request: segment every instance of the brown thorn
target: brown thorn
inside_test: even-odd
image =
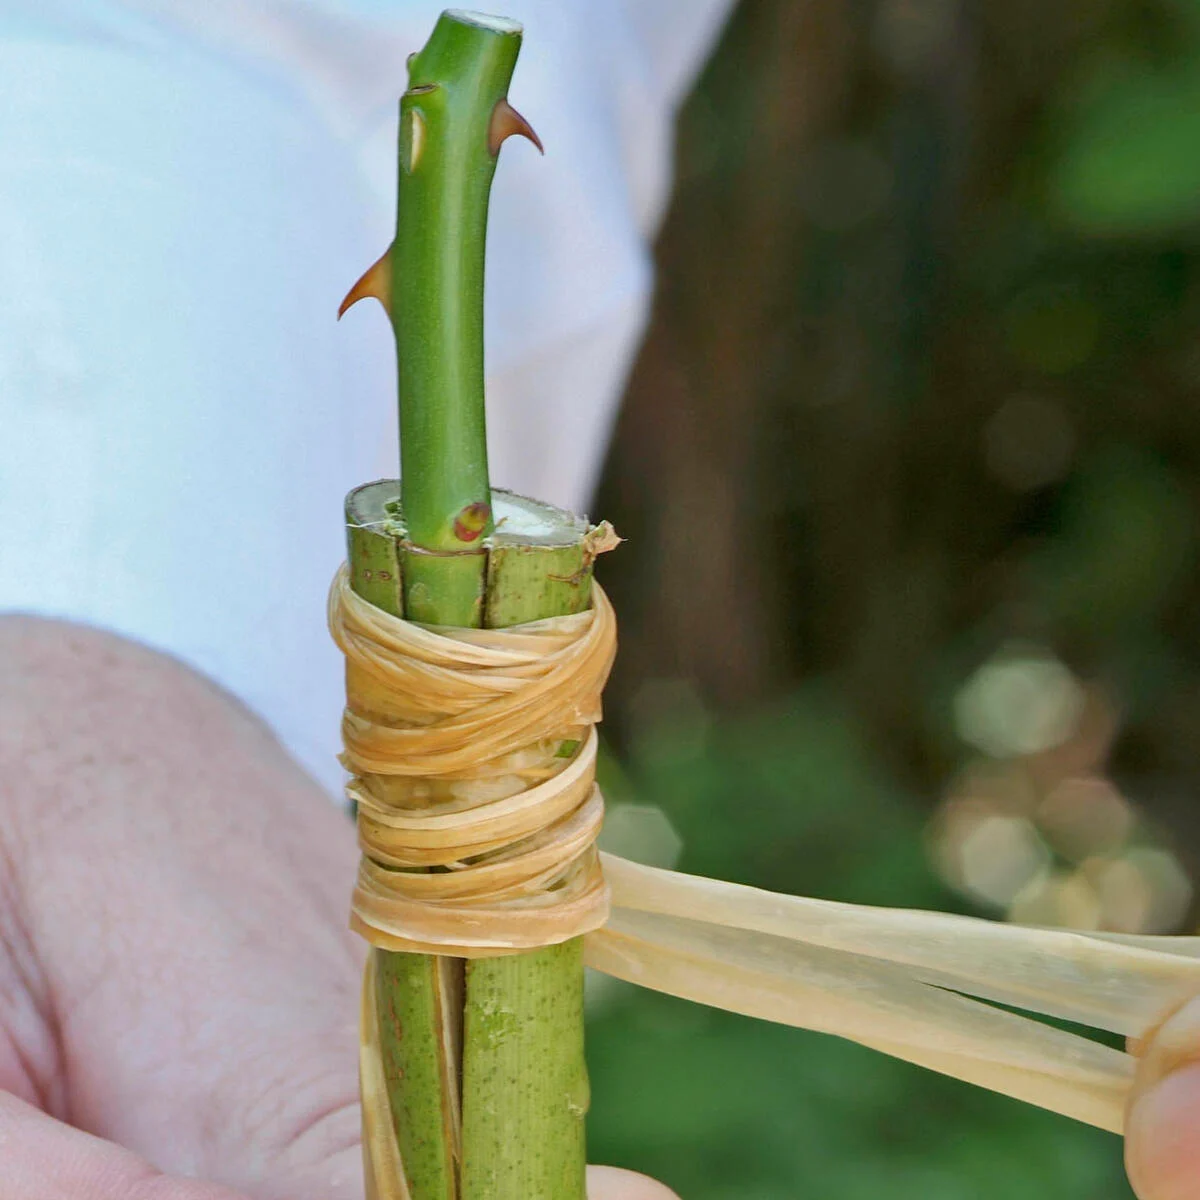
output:
[[[338,309],[339,321],[347,310],[360,300],[369,297],[375,297],[390,314],[391,272],[391,246],[388,250],[362,275],[349,291]]]
[[[540,153],[545,153],[540,139],[528,121],[508,102],[507,98],[503,97],[495,105],[489,122],[488,149],[493,156],[497,155],[504,140],[513,135],[524,136],[536,146]]]

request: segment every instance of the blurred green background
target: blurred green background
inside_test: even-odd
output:
[[[658,245],[659,285],[651,331],[634,373],[596,508],[629,540],[602,568],[622,616],[622,653],[608,701],[610,835],[643,857],[766,887],[858,902],[930,907],[1081,927],[1171,932],[1196,929],[1193,883],[1200,865],[1200,604],[1195,512],[1200,473],[1200,0],[744,0],[682,116],[675,198]],[[657,1173],[689,1200],[1010,1198],[1125,1198],[1120,1140],[830,1039],[742,1019],[601,981],[591,998],[592,1157]]]

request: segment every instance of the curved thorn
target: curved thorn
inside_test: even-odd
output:
[[[391,246],[388,250],[362,275],[349,291],[338,309],[339,321],[347,310],[360,300],[370,296],[376,298],[390,315],[391,275]]]
[[[544,155],[544,149],[540,139],[528,121],[508,102],[507,98],[503,97],[496,102],[489,122],[488,149],[493,156],[497,155],[504,140],[512,135],[518,135],[528,138]]]

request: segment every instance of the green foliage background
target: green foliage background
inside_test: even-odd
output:
[[[1011,637],[1036,639],[1116,695],[1122,719],[1109,770],[1194,875],[1200,834],[1193,798],[1200,778],[1200,574],[1195,553],[1200,460],[1200,5],[1194,0],[806,0],[745,0],[683,115],[676,193],[658,247],[659,289],[651,332],[633,377],[598,506],[630,541],[604,568],[623,617],[623,647],[606,725],[624,772],[612,781],[620,797],[663,806],[684,839],[682,868],[778,889],[867,903],[963,908],[932,876],[921,840],[933,803],[966,754],[950,727],[950,697],[983,658]],[[589,1039],[593,1078],[592,1157],[657,1173],[689,1200],[972,1196],[1104,1200],[1128,1197],[1117,1139],[837,1042],[618,987],[598,996]]]

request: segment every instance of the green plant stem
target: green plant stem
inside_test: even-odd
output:
[[[462,1200],[585,1200],[585,1120],[589,1099],[584,1043],[582,943],[578,940],[516,955],[467,962],[463,1055]],[[591,562],[584,549],[587,524],[555,510],[520,502],[553,519],[553,532],[531,542],[510,515],[493,538],[487,581],[485,614],[488,627],[498,628],[585,610],[591,600]]]
[[[377,961],[376,986],[380,1033],[380,1050],[396,1138],[411,1200],[454,1200],[457,1196],[457,1163],[459,1158],[460,1064],[452,1034],[461,1024],[461,963],[425,955],[380,952]],[[347,547],[351,588],[360,596],[391,615],[404,616],[404,530],[397,520],[399,483],[387,479],[355,489],[346,500]]]
[[[589,1087],[584,1052],[582,939],[517,955],[467,962],[464,1057],[462,1197],[466,1200],[585,1200],[585,1118],[589,1104]]]
[[[463,981],[460,961],[424,955],[380,953],[377,988],[382,1054],[396,1134],[412,1200],[583,1200],[588,1083],[584,1056],[581,945],[577,940],[535,952],[467,962]],[[591,566],[583,547],[588,524],[559,510],[497,490],[497,508],[503,519],[488,546],[484,615],[490,628],[585,610],[591,601]],[[381,481],[352,491],[346,505],[352,587],[359,595],[394,615],[403,615],[406,535],[394,481]]]
[[[397,349],[401,451],[401,500],[411,546],[406,575],[406,610],[413,619],[458,626],[480,626],[485,559],[480,551],[492,525],[485,424],[483,317],[485,245],[489,194],[497,160],[490,134],[495,107],[505,100],[521,43],[520,26],[507,21],[442,14],[426,46],[409,60],[409,86],[400,103],[397,227],[390,253],[390,305]]]
[[[409,61],[409,85],[400,105],[397,229],[392,248],[351,294],[376,294],[385,304],[395,331],[400,395],[401,483],[368,485],[351,494],[347,507],[352,585],[360,595],[390,612],[430,624],[501,627],[582,610],[590,601],[590,562],[585,551],[586,523],[551,507],[507,495],[503,522],[495,521],[487,468],[483,365],[483,280],[488,198],[500,143],[513,132],[537,138],[505,99],[521,40],[520,26],[501,19],[448,11],[441,16],[426,46]],[[578,943],[525,954],[468,962],[433,956],[379,953],[377,979],[381,1053],[398,1144],[411,1200],[583,1200],[587,1082],[583,1055],[582,960]]]

